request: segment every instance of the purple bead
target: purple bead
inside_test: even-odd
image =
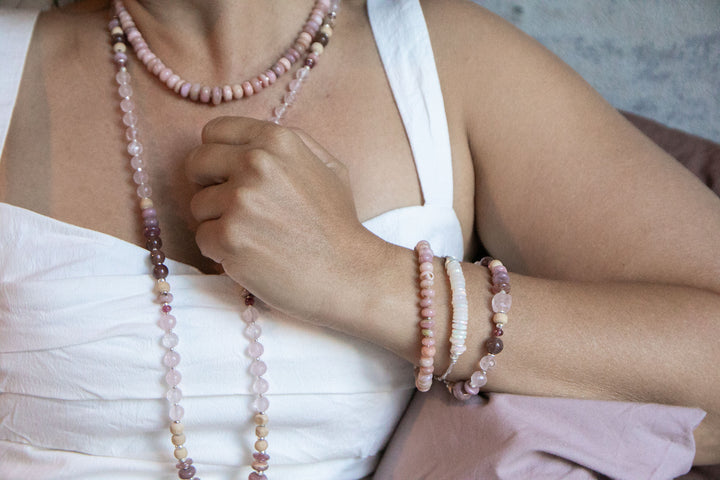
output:
[[[480,265],[487,267],[489,264],[493,259],[492,257],[486,256],[484,257],[482,257],[480,261],[479,260]]]
[[[151,207],[142,210],[141,214],[144,219],[151,217],[157,217],[157,211],[155,208]]]
[[[151,251],[160,249],[162,246],[162,240],[158,237],[156,238],[151,238],[147,240],[146,244],[146,248]]]
[[[452,389],[452,393],[455,398],[459,400],[464,401],[468,400],[472,395],[465,393],[463,387],[463,383],[458,382],[453,385]]]
[[[253,453],[253,458],[257,461],[263,462],[267,462],[270,458],[270,455],[266,453],[262,452],[257,452]]]
[[[113,60],[117,65],[123,66],[127,64],[128,58],[126,54],[122,52],[116,52],[114,55]]]
[[[486,342],[486,346],[488,353],[495,355],[500,353],[503,349],[503,341],[499,338],[495,337],[490,339]]]
[[[464,393],[466,393],[470,395],[478,395],[479,393],[479,386],[474,386],[472,385],[470,380],[467,380],[467,381],[463,383],[463,389]]]
[[[249,473],[248,480],[268,480],[266,475],[255,472]]]
[[[317,36],[315,40],[315,41],[319,43],[324,47],[328,45],[329,39],[329,37],[325,34],[322,33],[318,35]]]
[[[159,226],[159,221],[158,219],[154,217],[151,217],[144,220],[144,225],[147,226],[155,226],[155,227]]]
[[[143,232],[144,236],[148,239],[152,238],[159,237],[161,232],[160,228],[156,226],[147,226],[149,227],[145,227]]]
[[[160,264],[155,266],[153,270],[153,274],[154,278],[159,279],[163,279],[167,277],[169,272],[167,267],[163,264]]]
[[[196,472],[196,468],[194,466],[190,466],[184,469],[180,470],[179,469],[178,475],[180,479],[189,480],[187,479],[192,479]]]

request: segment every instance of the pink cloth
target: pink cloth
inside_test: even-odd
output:
[[[654,404],[534,397],[492,393],[487,402],[478,396],[465,403],[457,402],[437,383],[428,394],[416,394],[395,434],[375,475],[376,480],[401,479],[526,479],[583,480],[609,477],[615,479],[671,479],[688,472],[691,467],[695,449],[692,433],[705,415],[703,410]]]

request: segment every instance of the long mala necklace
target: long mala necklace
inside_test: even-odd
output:
[[[278,124],[295,101],[304,82],[327,45],[335,24],[339,0],[317,0],[302,30],[293,43],[270,68],[252,78],[238,83],[212,87],[199,83],[188,82],[172,71],[151,51],[121,0],[114,0],[113,5],[115,15],[109,24],[119,94],[128,152],[139,202],[143,232],[150,255],[157,299],[161,310],[158,324],[164,332],[161,341],[166,350],[161,362],[168,369],[165,377],[172,439],[179,479],[199,480],[187,450],[183,424],[184,410],[181,405],[182,393],[179,387],[182,377],[177,367],[180,362],[180,356],[175,349],[179,342],[179,336],[173,331],[178,320],[171,314],[173,297],[167,278],[169,273],[162,248],[158,214],[151,197],[152,193],[143,153],[143,145],[139,142],[138,118],[135,112],[136,105],[132,99],[133,92],[127,67],[127,44],[131,44],[138,58],[163,84],[183,98],[212,105],[249,97],[259,93],[276,82],[278,78],[291,70],[293,65],[304,57],[303,66],[296,71],[294,79],[289,82],[281,103],[273,109],[270,121]],[[270,386],[263,376],[267,371],[267,365],[260,359],[265,349],[259,341],[261,334],[254,296],[246,291],[244,295],[245,310],[240,315],[246,324],[245,333],[250,340],[247,352],[252,361],[248,370],[254,378],[252,390],[255,395],[253,403],[256,440],[251,472],[247,480],[269,480],[265,473],[269,467],[267,413],[269,401],[265,395]]]

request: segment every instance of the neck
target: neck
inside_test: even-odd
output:
[[[314,0],[265,0],[261,1],[241,0],[125,0],[125,6],[150,46],[168,65],[190,77],[204,78],[208,82],[222,83],[232,79],[238,79],[263,68],[290,44],[302,27],[314,4]]]

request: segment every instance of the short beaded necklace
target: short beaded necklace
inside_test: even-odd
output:
[[[246,98],[270,86],[304,56],[303,66],[297,70],[280,104],[273,109],[270,121],[279,123],[296,98],[311,70],[317,63],[332,34],[340,0],[317,0],[306,23],[294,43],[270,69],[240,84],[210,87],[197,83],[187,82],[171,71],[149,48],[121,0],[114,0],[113,4],[115,15],[108,25],[114,54],[113,60],[117,67],[116,80],[119,85],[120,108],[123,113],[122,120],[126,127],[127,148],[139,199],[143,232],[150,255],[157,299],[161,310],[158,324],[164,332],[160,341],[166,350],[161,362],[168,368],[165,378],[168,388],[166,396],[169,402],[170,431],[179,479],[200,480],[187,450],[183,424],[184,410],[181,405],[182,393],[179,387],[182,377],[177,367],[181,358],[175,349],[180,339],[174,331],[177,321],[171,313],[173,297],[167,279],[169,272],[162,249],[158,213],[151,198],[152,192],[143,154],[143,146],[139,141],[138,118],[136,114],[128,70],[127,43],[132,45],[138,57],[155,76],[183,98],[217,105],[223,101]],[[252,390],[255,395],[253,404],[256,441],[254,445],[252,468],[247,480],[269,480],[265,473],[269,469],[267,447],[269,399],[264,395],[269,390],[269,383],[262,377],[267,371],[267,365],[260,359],[265,349],[259,341],[261,334],[254,296],[245,290],[243,295],[246,308],[240,315],[246,324],[245,333],[250,340],[247,353],[251,359],[249,371],[254,378]]]

